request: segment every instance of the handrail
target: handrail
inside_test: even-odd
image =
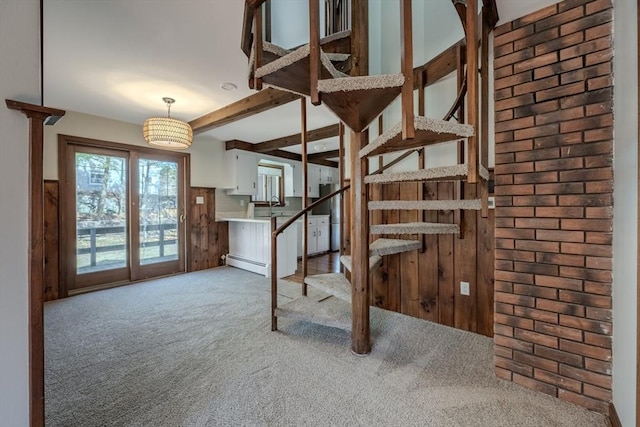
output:
[[[277,318],[275,314],[275,311],[277,307],[277,297],[278,293],[277,288],[277,237],[282,232],[299,218],[307,213],[316,206],[345,191],[350,188],[350,184],[348,184],[343,187],[325,196],[298,212],[278,228],[276,230],[276,217],[272,217],[270,222],[272,231],[271,236],[271,331],[277,331]],[[305,247],[302,251],[306,251]]]
[[[300,217],[307,213],[311,210],[318,205],[335,196],[345,191],[351,187],[349,183],[342,188],[322,197],[304,209],[298,212],[289,219],[278,228],[272,231],[272,236],[276,237],[280,234]]]

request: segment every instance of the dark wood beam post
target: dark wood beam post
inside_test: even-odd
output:
[[[339,182],[340,188],[344,188],[345,182],[345,152],[344,129],[344,125],[341,121],[339,125]],[[346,230],[344,226],[345,222],[345,195],[344,192],[340,194],[340,203],[339,207],[340,211],[340,245],[339,252],[340,256],[344,255],[345,243],[345,236]],[[340,271],[344,273],[344,266],[340,262]]]
[[[255,77],[256,71],[262,66],[263,62],[263,49],[262,51],[263,43],[263,25],[262,6],[258,6],[255,11],[254,20],[254,53],[255,57],[254,60],[254,85],[253,85],[256,90],[262,90],[262,79]]]
[[[413,54],[412,31],[412,15],[411,0],[401,0],[400,6],[401,22],[401,69],[405,79],[402,89],[401,97],[402,101],[402,135],[403,139],[412,139],[415,137],[414,116],[414,104],[413,91],[414,87],[413,76]]]
[[[482,167],[488,168],[489,113],[489,54],[489,38],[491,30],[489,23],[489,11],[483,7],[481,54],[481,113],[480,126],[481,130],[480,149],[480,163]],[[480,178],[479,191],[481,202],[481,217],[487,218],[489,214],[488,205],[488,181]]]
[[[351,3],[352,8],[351,13],[351,54],[352,62],[351,75],[354,76],[368,75],[368,20],[368,0],[352,0]]]
[[[5,100],[8,108],[22,112],[29,120],[29,248],[28,256],[29,270],[28,276],[29,288],[29,374],[30,426],[35,427],[44,426],[44,339],[43,314],[44,292],[44,190],[43,167],[43,126],[46,119],[50,117],[63,117],[66,111],[34,105],[12,100]]]
[[[309,200],[308,195],[309,191],[308,182],[307,130],[306,98],[301,98],[301,136],[302,140],[301,145],[303,188],[304,188],[303,192],[302,207],[305,208],[309,205]],[[307,276],[308,258],[307,254],[308,250],[308,215],[306,211],[303,218],[304,223],[303,228],[303,243],[302,266],[302,275],[303,279],[302,288],[302,293],[305,297],[307,294],[307,287],[305,280]]]
[[[302,140],[302,133],[298,133],[254,144],[254,147],[253,151],[264,153],[295,145],[301,144]],[[339,124],[334,124],[306,132],[307,142],[311,142],[337,136],[339,135]]]
[[[309,0],[310,38],[309,47],[310,45],[310,93],[311,103],[318,106],[321,102],[318,90],[318,81],[320,78],[321,73],[320,42],[320,19],[319,4],[318,0]]]
[[[478,153],[479,155],[478,134],[478,56],[477,18],[478,12],[477,0],[467,0],[466,17],[466,36],[467,47],[466,51],[467,73],[467,121],[474,129],[474,136],[468,138],[468,147],[467,162],[469,170],[468,175],[468,183],[472,184],[479,182]]]
[[[457,59],[457,87],[458,91],[462,88],[465,78],[465,73],[464,69],[465,61],[465,45],[458,46]],[[464,226],[464,210],[456,210],[454,214],[454,222],[459,225],[460,232],[458,236],[461,240],[463,238],[465,233]],[[457,150],[458,164],[464,164],[466,161],[465,144],[464,140],[459,140],[457,146]],[[457,195],[458,199],[465,199],[464,184],[461,180],[456,183],[457,191]],[[458,116],[458,123],[465,123],[465,106],[463,101],[460,106],[457,112]]]
[[[352,351],[357,354],[367,354],[371,351],[370,334],[369,303],[369,223],[367,203],[367,189],[363,179],[367,175],[368,157],[360,159],[359,152],[367,143],[367,131],[364,132],[351,132],[350,150],[351,162],[351,245],[352,267],[351,271],[352,297]]]

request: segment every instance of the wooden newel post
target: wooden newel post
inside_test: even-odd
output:
[[[271,236],[271,331],[277,331],[277,318],[275,314],[275,311],[277,307],[277,276],[278,278],[277,269],[277,249],[276,218],[272,217],[270,222]]]
[[[44,284],[44,211],[43,148],[43,126],[46,119],[50,117],[59,118],[65,115],[65,111],[6,99],[6,105],[10,109],[19,111],[26,115],[29,120],[29,251],[29,342],[30,426],[37,427],[44,425],[44,341],[43,318]]]
[[[371,351],[370,334],[369,303],[369,264],[368,260],[369,222],[368,216],[366,186],[363,179],[367,173],[368,158],[360,159],[359,152],[366,144],[367,136],[366,132],[351,132],[351,189],[350,193],[352,214],[351,231],[351,244],[352,266],[351,274],[352,294],[352,351],[357,354],[367,354]]]

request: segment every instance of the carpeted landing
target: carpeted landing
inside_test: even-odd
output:
[[[494,378],[492,371],[492,342],[489,338],[377,309],[372,310],[373,351],[366,357],[355,357],[350,351],[350,335],[345,331],[279,318],[279,332],[270,332],[268,279],[237,269],[225,267],[67,298],[45,305],[46,375],[46,426],[323,426],[327,425],[408,426],[605,426],[604,416]],[[282,281],[280,299],[284,302],[299,295],[299,285]],[[347,304],[332,297],[330,303]]]

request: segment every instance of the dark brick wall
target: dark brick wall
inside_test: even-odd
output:
[[[611,324],[613,147],[612,18],[612,0],[567,0],[496,28],[494,39],[496,162],[495,171],[496,215],[495,308],[495,372],[500,377],[606,414],[611,396]]]

